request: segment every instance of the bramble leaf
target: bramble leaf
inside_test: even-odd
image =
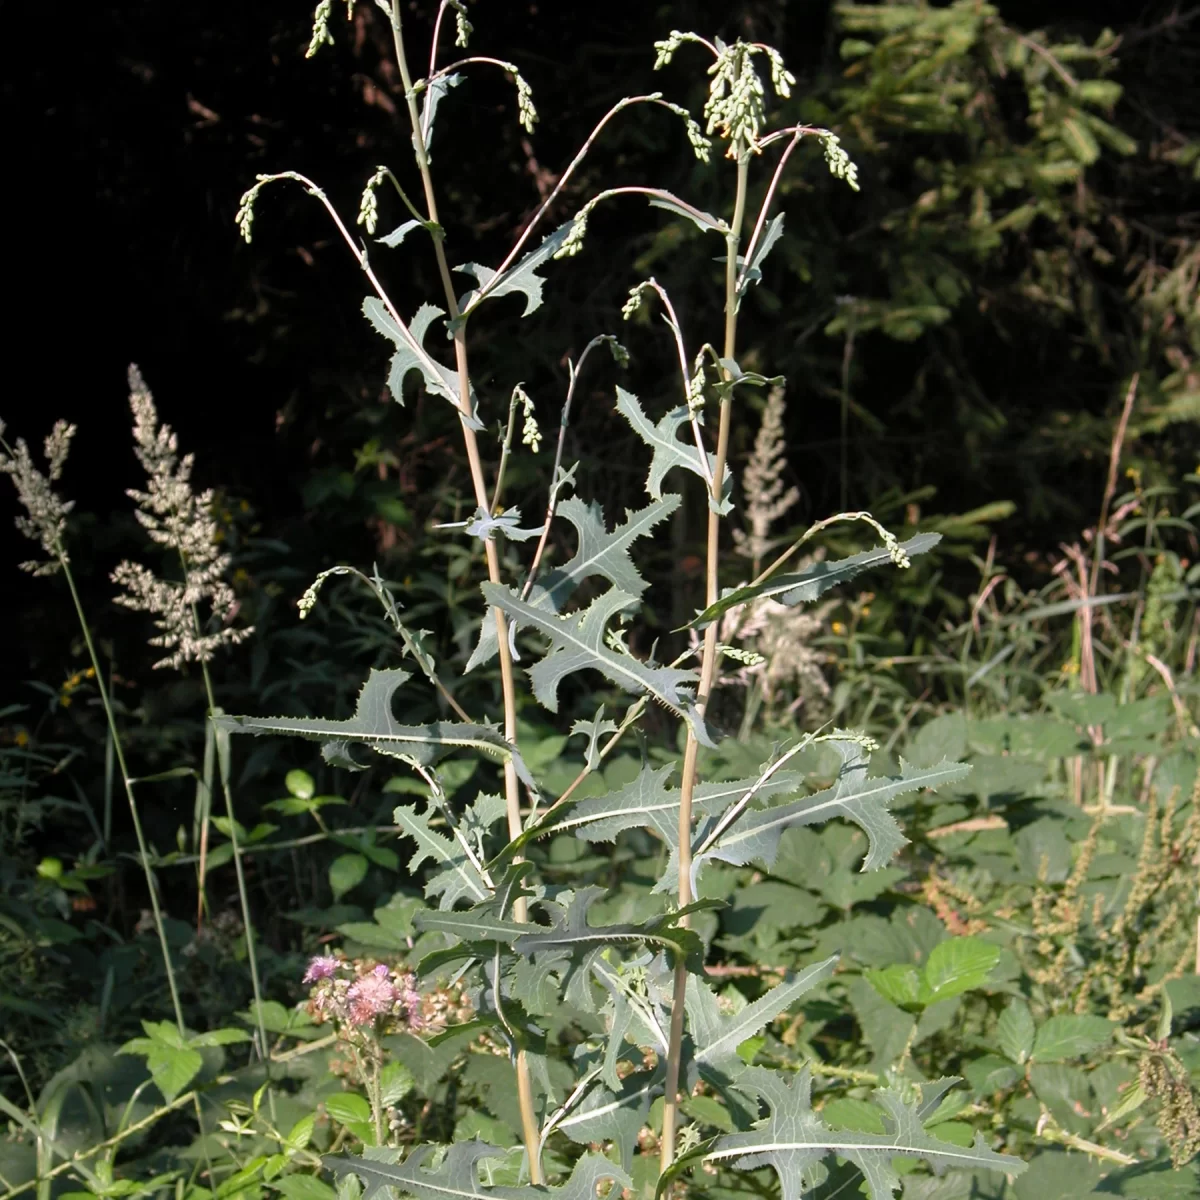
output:
[[[596,598],[586,610],[560,617],[521,599],[518,594],[498,584],[486,583],[481,587],[489,604],[500,608],[520,625],[531,625],[550,639],[550,651],[528,671],[537,701],[554,713],[558,708],[558,687],[564,677],[579,670],[592,669],[600,671],[608,680],[635,694],[646,693],[676,715],[689,722],[699,741],[706,745],[713,745],[702,720],[692,702],[692,692],[683,686],[696,680],[695,672],[669,667],[652,667],[630,655],[609,649],[604,643],[606,627],[613,616],[634,604],[636,598],[615,588]]]
[[[609,533],[600,505],[586,503],[576,497],[570,497],[558,506],[557,513],[576,526],[578,545],[575,555],[561,567],[548,570],[527,596],[527,603],[547,613],[559,613],[577,587],[588,578],[602,576],[617,588],[633,597],[640,597],[649,585],[638,572],[630,555],[630,549],[635,540],[649,534],[657,524],[673,513],[680,503],[679,495],[669,494],[640,510],[626,510],[625,521]],[[479,639],[467,665],[468,671],[491,660],[497,650],[495,622],[485,618],[481,625]]]
[[[401,725],[393,715],[394,692],[411,676],[407,671],[396,669],[372,670],[360,691],[354,716],[344,721],[312,717],[284,717],[214,716],[214,726],[231,733],[284,734],[322,742],[322,753],[328,762],[358,771],[365,767],[351,755],[351,746],[360,743],[381,754],[429,767],[453,751],[467,749],[498,760],[512,759],[519,775],[530,787],[534,783],[521,757],[494,726],[442,721],[416,726]]]
[[[788,607],[813,602],[830,589],[854,577],[863,571],[892,561],[893,552],[886,547],[879,547],[840,560],[815,562],[800,572],[774,577],[759,585],[733,589],[701,613],[688,626],[702,629],[733,608],[763,597],[771,598]],[[928,551],[940,542],[942,535],[934,533],[920,533],[898,547],[911,558]]]
[[[707,476],[695,445],[679,440],[677,435],[680,427],[688,423],[691,418],[687,406],[683,405],[669,411],[655,424],[647,417],[636,396],[618,386],[616,407],[635,432],[654,451],[646,485],[647,492],[655,499],[662,499],[662,482],[672,468],[681,467],[707,481],[715,470],[715,456],[707,452],[708,467]],[[723,515],[731,511],[732,473],[726,464],[718,512]]]

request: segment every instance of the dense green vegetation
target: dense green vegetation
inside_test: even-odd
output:
[[[495,5],[319,5],[313,31],[296,14],[206,15],[182,59],[143,13],[133,76],[197,79],[182,170],[202,178],[212,217],[185,185],[174,216],[198,262],[158,294],[186,287],[215,352],[204,362],[179,315],[145,314],[171,336],[128,373],[130,412],[76,401],[5,404],[0,467],[17,484],[13,584],[0,730],[0,1195],[353,1200],[388,1182],[418,1197],[637,1194],[1038,1198],[1200,1195],[1200,829],[1198,308],[1193,14],[1037,12],[959,1],[833,6],[802,24],[788,4],[669,5],[632,14],[616,49],[587,14],[525,14],[502,33]],[[122,199],[134,273],[156,270],[153,211],[172,203],[169,164],[144,148],[120,167],[151,199]],[[479,53],[462,78],[421,83],[440,13],[439,64]],[[622,96],[663,93],[613,117],[574,169],[574,153]]]

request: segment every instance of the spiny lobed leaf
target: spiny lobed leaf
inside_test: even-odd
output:
[[[775,577],[757,586],[748,586],[732,590],[696,617],[688,626],[702,629],[732,609],[760,598],[771,598],[788,607],[814,602],[826,592],[866,570],[892,561],[892,553],[885,547],[879,547],[840,560],[815,562],[801,572]],[[942,535],[935,533],[920,533],[899,546],[910,558],[927,552],[939,543]]]
[[[771,868],[778,853],[780,837],[789,828],[820,823],[837,816],[855,822],[868,836],[868,852],[862,869],[871,870],[884,866],[907,841],[886,806],[896,796],[923,788],[933,788],[965,778],[972,767],[946,760],[930,768],[918,768],[902,759],[900,776],[868,777],[869,760],[862,746],[855,741],[831,740],[827,744],[836,750],[842,761],[837,777],[830,789],[784,804],[749,811],[708,846],[702,829],[692,872],[698,876],[703,861],[715,858],[739,866],[754,861]]]
[[[407,805],[399,805],[394,809],[393,819],[406,835],[415,841],[417,848],[407,865],[410,871],[416,871],[425,860],[432,859],[445,867],[427,882],[424,889],[427,896],[439,898],[439,907],[450,910],[461,899],[465,898],[478,903],[490,898],[491,890],[457,841],[431,826],[430,819],[438,811],[432,803],[423,813]]]
[[[613,841],[621,831],[643,827],[657,834],[670,848],[673,862],[677,860],[680,789],[667,789],[666,782],[675,768],[672,764],[656,769],[646,764],[636,778],[622,787],[598,797],[590,797],[555,808],[506,848],[504,856],[515,854],[532,839],[555,833],[572,832],[587,841]],[[701,817],[718,816],[747,792],[758,780],[744,779],[696,785],[693,797],[693,811]],[[786,794],[800,787],[804,778],[797,772],[780,771],[757,793],[764,798]]]
[[[575,496],[558,505],[557,512],[575,526],[578,536],[578,547],[573,557],[561,567],[549,570],[530,592],[526,603],[548,614],[561,612],[578,586],[588,578],[602,575],[615,588],[633,597],[640,597],[649,585],[638,572],[630,556],[630,549],[635,540],[650,533],[656,525],[676,510],[680,502],[679,495],[669,494],[638,511],[626,510],[626,520],[610,533],[607,529],[602,508],[596,504],[586,504]],[[498,650],[495,622],[485,617],[481,625],[479,639],[466,667],[468,671],[491,660]]]
[[[522,316],[528,316],[542,305],[545,279],[536,274],[536,270],[551,259],[563,245],[575,224],[572,220],[565,223],[546,237],[537,248],[525,255],[500,276],[492,269],[477,263],[469,263],[453,268],[457,271],[473,275],[478,282],[480,288],[459,298],[459,307],[465,318],[486,299],[511,294],[525,295],[526,301]]]
[[[687,720],[703,745],[713,745],[701,717],[694,708],[691,692],[683,687],[697,678],[695,672],[668,667],[652,667],[627,654],[608,649],[604,643],[605,628],[612,617],[635,602],[635,598],[614,588],[597,598],[587,609],[562,617],[540,610],[503,585],[487,583],[481,585],[488,603],[503,610],[518,624],[532,625],[551,640],[551,649],[529,672],[536,699],[553,713],[558,711],[558,686],[565,676],[579,670],[594,669],[619,686],[636,694],[646,693],[682,719]]]
[[[372,670],[360,691],[354,716],[344,721],[319,718],[228,716],[214,717],[216,727],[232,733],[284,734],[323,742],[322,752],[329,762],[347,769],[365,769],[350,753],[351,744],[362,743],[379,753],[429,767],[453,751],[468,749],[502,761],[511,758],[520,777],[529,786],[535,786],[521,757],[494,726],[456,722],[437,722],[416,726],[403,726],[394,718],[392,707],[395,691],[411,677],[407,671],[394,669]]]
[[[460,382],[458,372],[433,359],[424,349],[423,344],[431,323],[444,313],[434,305],[423,304],[414,316],[407,330],[398,325],[381,301],[375,297],[366,297],[363,303],[363,312],[374,328],[396,346],[389,371],[388,385],[395,402],[403,404],[403,381],[412,370],[420,372],[427,391],[449,401],[466,425],[477,430],[485,428],[474,413],[476,405],[473,390],[470,395],[472,414],[465,417],[459,407]]]
[[[874,1095],[883,1112],[885,1134],[832,1131],[811,1106],[811,1077],[807,1068],[789,1081],[770,1071],[752,1068],[738,1084],[739,1088],[766,1101],[771,1113],[751,1131],[729,1134],[679,1160],[672,1170],[664,1174],[659,1183],[659,1196],[681,1168],[698,1162],[727,1163],[740,1170],[753,1170],[770,1165],[779,1177],[783,1200],[798,1200],[814,1185],[813,1170],[825,1155],[837,1154],[862,1170],[870,1200],[890,1200],[900,1188],[900,1180],[891,1162],[894,1155],[916,1156],[938,1168],[987,1169],[1018,1175],[1026,1166],[1021,1160],[992,1151],[977,1132],[973,1146],[965,1148],[938,1140],[924,1130],[922,1121],[928,1105],[908,1105],[896,1089],[880,1089]]]
[[[645,414],[636,396],[618,387],[616,406],[637,435],[654,451],[646,485],[647,492],[655,499],[662,499],[662,485],[665,477],[672,468],[681,467],[704,479],[705,473],[695,444],[679,440],[678,433],[681,427],[689,422],[689,410],[684,405],[667,412],[655,425]],[[721,501],[716,510],[723,516],[732,510],[732,473],[727,464],[721,490]],[[709,477],[715,470],[715,456],[707,452]]]
[[[790,1007],[799,997],[832,975],[839,957],[835,955],[790,977],[736,1013],[728,1016],[722,1012],[716,995],[706,982],[695,977],[688,978],[686,1000],[688,1024],[694,1047],[694,1067],[713,1082],[732,1080],[748,1069],[737,1053],[737,1047]]]
[[[439,1147],[425,1145],[414,1148],[402,1163],[390,1163],[380,1159],[347,1157],[325,1157],[322,1163],[339,1179],[351,1174],[358,1176],[364,1184],[363,1200],[368,1200],[380,1193],[387,1199],[389,1187],[420,1200],[595,1200],[598,1186],[606,1180],[623,1187],[632,1185],[625,1172],[600,1155],[587,1154],[577,1162],[568,1181],[557,1187],[533,1186],[502,1186],[486,1187],[478,1180],[477,1165],[481,1160],[505,1156],[508,1151],[477,1140],[456,1143],[448,1148],[443,1160],[435,1167],[426,1166]]]

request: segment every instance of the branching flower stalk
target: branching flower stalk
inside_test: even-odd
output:
[[[151,641],[173,652],[154,665],[180,667],[191,661],[201,666],[209,722],[219,713],[209,663],[218,647],[242,642],[253,630],[230,625],[236,613],[236,599],[225,578],[231,556],[220,551],[211,490],[197,494],[191,482],[193,455],[179,457],[177,437],[169,426],[160,423],[153,397],[136,365],[130,365],[128,377],[137,459],[147,475],[147,490],[128,492],[137,504],[136,516],[153,541],[176,553],[183,579],[179,582],[158,579],[145,566],[125,561],[113,572],[113,580],[126,589],[116,600],[129,608],[156,613],[160,635]],[[261,1054],[269,1069],[269,1045],[263,1019],[263,1004],[253,927],[230,782],[228,735],[214,730],[218,774],[227,819],[256,1012]],[[199,605],[206,604],[222,625],[216,632],[205,634]],[[203,903],[204,863],[209,823],[205,819],[201,833],[200,894]],[[274,1095],[268,1091],[273,1116]]]

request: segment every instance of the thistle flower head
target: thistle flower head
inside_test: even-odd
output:
[[[160,425],[152,396],[136,366],[129,367],[130,400],[134,419],[135,453],[147,476],[147,491],[129,490],[127,494],[137,502],[136,516],[153,541],[179,555],[183,580],[161,580],[143,565],[124,560],[113,573],[112,580],[124,590],[115,599],[125,607],[154,614],[159,632],[150,642],[171,652],[154,666],[180,667],[187,661],[208,662],[220,646],[243,641],[252,630],[231,627],[237,606],[233,591],[225,579],[231,557],[219,551],[219,531],[212,515],[213,492],[195,493],[192,483],[193,455],[179,457],[177,437],[168,425]],[[220,628],[205,634],[198,613],[203,605]]]
[[[0,420],[0,472],[11,477],[26,515],[17,517],[15,523],[21,534],[40,544],[46,556],[45,560],[30,560],[20,564],[21,569],[38,576],[54,575],[69,560],[62,542],[67,516],[75,505],[57,495],[52,485],[60,479],[76,427],[59,419],[44,442],[43,450],[47,465],[45,475],[36,467],[25,441],[19,438],[12,447],[3,441],[4,425]]]

